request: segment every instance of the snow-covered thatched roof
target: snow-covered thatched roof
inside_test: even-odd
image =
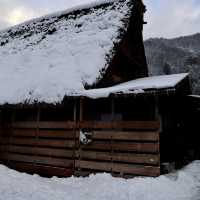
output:
[[[188,75],[186,74],[174,75],[162,77],[153,77],[135,80],[108,88],[88,90],[85,89],[85,84],[89,85],[93,84],[102,77],[102,71],[108,67],[115,53],[115,48],[123,38],[125,33],[129,26],[130,21],[134,11],[134,7],[139,0],[98,0],[97,3],[86,5],[36,19],[24,23],[1,32],[0,33],[0,105],[5,104],[16,104],[26,102],[30,103],[37,102],[54,103],[61,102],[65,96],[84,96],[92,98],[108,97],[112,93],[143,93],[145,89],[164,89],[174,87]]]
[[[131,14],[136,0],[102,0],[91,4],[71,9],[58,13],[33,20],[0,32],[0,104],[9,103],[16,103],[23,102],[27,100],[34,101],[54,102],[61,101],[65,95],[71,95],[75,93],[80,93],[85,90],[84,85],[86,84],[90,85],[95,83],[101,76],[102,70],[107,68],[114,53],[115,46],[121,39],[128,26]]]

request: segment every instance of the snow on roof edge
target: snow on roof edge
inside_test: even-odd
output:
[[[180,73],[182,74],[163,75],[159,76],[155,76],[137,79],[123,83],[111,87],[105,88],[93,89],[78,91],[68,91],[64,97],[57,99],[57,101],[53,101],[50,99],[48,100],[44,99],[32,100],[28,100],[28,99],[23,102],[13,103],[8,103],[0,104],[1,105],[18,105],[22,104],[29,105],[33,105],[39,103],[52,104],[56,105],[57,104],[61,104],[65,97],[86,97],[92,99],[108,98],[111,94],[145,94],[145,90],[150,90],[175,89],[176,86],[188,77],[189,77],[189,73]],[[160,81],[163,77],[164,82],[161,83]],[[151,82],[152,80],[152,85],[148,85],[150,81]],[[143,81],[143,85],[141,85],[142,83]]]
[[[199,99],[200,99],[200,95],[188,95],[188,97]]]
[[[95,89],[87,90],[85,91],[83,96],[88,97],[93,99],[110,97],[108,96],[111,94],[115,94],[119,93],[128,94],[140,94],[145,93],[145,90],[151,90],[167,89],[174,88],[181,82],[190,75],[188,74],[190,73],[179,73],[181,74],[164,75],[156,76],[141,78],[126,82],[121,84],[106,88]]]

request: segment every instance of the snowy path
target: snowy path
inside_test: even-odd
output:
[[[51,178],[53,179],[42,178],[36,175],[33,176],[16,172],[0,165],[0,200],[73,200],[200,200],[200,161],[195,161],[184,169],[173,174],[156,178],[138,178],[127,180],[116,178],[112,178],[109,174],[93,175],[88,178],[69,178],[65,179]]]

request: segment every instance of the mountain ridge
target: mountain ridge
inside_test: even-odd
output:
[[[147,61],[149,68],[149,75],[161,75],[179,73],[190,73],[191,82],[192,90],[193,94],[197,94],[200,95],[200,33],[196,33],[196,34],[169,39],[161,38],[150,38],[144,42],[145,46]]]

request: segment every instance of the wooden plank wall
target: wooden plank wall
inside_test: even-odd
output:
[[[66,123],[60,122],[15,122],[8,128],[1,131],[0,148],[0,159],[6,164],[10,167],[18,170],[27,172],[32,173],[38,173],[44,175],[50,176],[54,175],[61,176],[71,176],[73,173],[74,165],[75,139],[74,122],[70,122]]]
[[[122,122],[72,122],[15,122],[8,127],[1,129],[0,150],[0,161],[14,169],[31,173],[37,173],[50,176],[54,175],[59,176],[69,176],[73,174],[82,176],[90,173],[103,172],[108,172],[118,176],[156,176],[160,175],[159,132],[159,123],[156,121],[138,121]],[[91,130],[91,143],[84,145],[79,140],[79,136],[80,130]]]
[[[80,129],[92,130],[91,143],[85,145],[80,143],[76,153],[75,170],[76,174],[85,175],[89,174],[91,170],[95,172],[109,172],[114,175],[126,177],[133,176],[156,176],[160,175],[159,135],[159,122],[152,122],[148,121],[144,122],[138,122],[135,121],[131,122],[98,122],[94,123],[88,122],[80,122]]]

